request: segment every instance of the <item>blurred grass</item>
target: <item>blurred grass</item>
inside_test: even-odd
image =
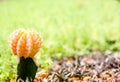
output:
[[[50,57],[57,57],[68,56],[76,54],[78,54],[81,52],[86,53],[89,49],[94,50],[120,50],[120,3],[116,0],[4,0],[0,2],[0,55],[0,81],[5,82],[11,78],[14,78],[15,76],[17,60],[15,56],[14,57],[10,51],[8,43],[9,34],[13,31],[18,28],[33,29],[37,30],[42,36],[43,40],[43,45],[40,51],[36,56],[37,60],[37,62],[41,67],[48,68],[48,67],[52,62]]]

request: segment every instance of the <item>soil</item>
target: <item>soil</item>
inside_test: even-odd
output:
[[[106,52],[91,52],[90,54],[75,56],[77,57],[72,57],[57,59],[53,59],[54,62],[49,71],[45,71],[41,70],[38,71],[35,79],[34,82],[120,82],[120,58],[117,56],[120,56],[120,54],[116,52],[104,53]]]

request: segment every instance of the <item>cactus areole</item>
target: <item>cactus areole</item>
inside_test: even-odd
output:
[[[33,82],[37,69],[37,65],[35,63],[33,59],[35,55],[39,50],[41,46],[42,42],[40,35],[35,31],[22,29],[19,29],[10,34],[10,45],[11,51],[12,51],[14,55],[18,56],[19,60],[17,68],[17,77],[16,82]]]

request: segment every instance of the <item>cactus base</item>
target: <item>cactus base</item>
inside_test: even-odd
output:
[[[17,77],[16,82],[33,82],[36,74],[38,66],[37,68],[37,66],[33,60],[32,58],[28,58],[20,57],[20,60],[17,67]]]

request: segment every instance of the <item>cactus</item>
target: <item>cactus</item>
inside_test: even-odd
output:
[[[33,82],[37,69],[38,68],[35,62],[34,61],[34,57],[35,55],[39,50],[41,46],[42,42],[41,36],[35,31],[29,30],[19,29],[10,34],[10,46],[11,50],[15,56],[16,54],[19,59],[18,65],[17,68],[17,77],[16,82]]]

